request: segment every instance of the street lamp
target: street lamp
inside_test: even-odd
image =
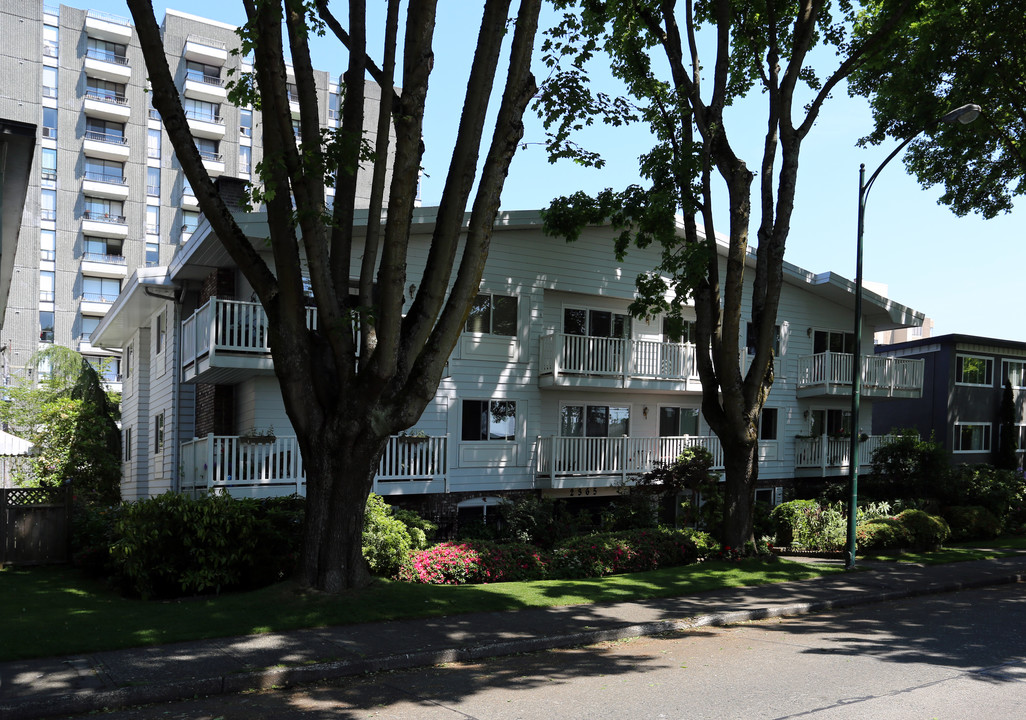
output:
[[[859,415],[860,411],[861,377],[862,295],[863,271],[863,247],[865,204],[870,189],[884,167],[914,139],[923,132],[942,122],[967,124],[975,120],[981,113],[980,105],[966,104],[935,120],[917,132],[908,137],[888,155],[866,182],[865,177],[865,164],[860,164],[859,179],[855,297],[854,341],[852,371],[852,406],[850,422],[849,485],[850,494],[848,504],[846,569],[854,569],[856,557],[857,490],[859,458],[858,453],[860,441]]]

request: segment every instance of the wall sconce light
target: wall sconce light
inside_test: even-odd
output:
[[[643,409],[643,415],[646,419],[648,416],[648,412],[649,410],[647,406],[646,405]]]
[[[409,295],[410,299],[413,299],[415,295],[417,285],[411,283],[408,290]]]
[[[807,327],[807,336],[810,337],[812,336],[813,330],[810,326],[808,329]]]

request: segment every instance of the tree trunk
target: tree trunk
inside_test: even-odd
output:
[[[362,538],[366,502],[388,437],[368,437],[367,428],[355,428],[347,423],[337,423],[342,428],[322,432],[315,439],[317,447],[302,449],[307,483],[303,554],[301,559],[299,581],[304,586],[333,593],[368,585],[371,577],[362,553]]]
[[[754,542],[753,525],[754,488],[757,458],[757,441],[723,444],[725,470],[723,544],[737,550],[743,549],[747,543]]]

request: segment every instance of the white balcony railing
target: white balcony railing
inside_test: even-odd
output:
[[[210,435],[185,442],[181,447],[182,468],[181,489],[187,493],[227,492],[235,496],[261,497],[296,494],[306,495],[306,475],[296,437],[255,438]],[[380,461],[375,482],[398,483],[442,483],[430,491],[443,491],[448,471],[448,435],[419,437],[394,436],[390,438]]]
[[[540,371],[542,375],[577,375],[598,377],[683,381],[698,380],[695,345],[690,343],[672,343],[556,333],[540,337]]]
[[[818,468],[824,472],[828,469],[847,468],[851,466],[851,443],[850,436],[833,436],[825,435],[817,437],[795,437],[795,468]],[[873,454],[887,441],[888,436],[869,436],[859,444],[859,467],[872,465]]]
[[[865,391],[877,395],[917,396],[922,390],[924,371],[924,360],[918,359],[898,358],[874,355],[861,357],[861,384]],[[853,354],[825,352],[809,356],[801,356],[798,360],[798,389],[832,388],[850,388],[852,383]]]
[[[537,475],[551,478],[563,476],[619,476],[625,479],[631,475],[652,470],[656,462],[669,463],[676,459],[686,447],[703,447],[711,452],[715,469],[723,469],[723,455],[719,439],[714,436],[640,437],[620,437],[616,438],[551,436],[538,438],[538,446],[536,470]]]

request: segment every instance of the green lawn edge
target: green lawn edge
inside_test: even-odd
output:
[[[841,567],[773,559],[750,559],[736,562],[716,561],[653,571],[582,580],[550,580],[480,585],[438,586],[379,580],[367,588],[334,596],[301,591],[294,583],[283,583],[250,592],[167,601],[145,601],[127,598],[67,567],[8,568],[0,570],[0,616],[3,622],[0,662],[69,655],[197,640],[360,623],[581,604],[620,602],[691,595],[709,590],[803,580],[843,571]]]

